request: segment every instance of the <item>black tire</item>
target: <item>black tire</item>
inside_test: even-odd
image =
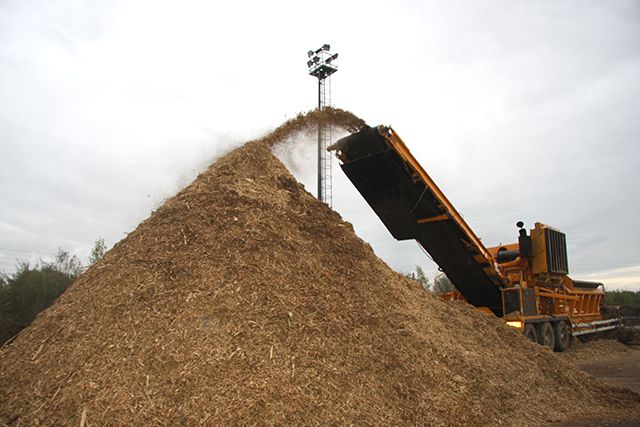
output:
[[[624,344],[628,344],[629,342],[634,341],[635,335],[638,334],[640,338],[640,334],[637,333],[635,328],[627,327],[619,327],[616,329],[617,335],[617,340],[622,343]]]
[[[554,350],[557,352],[562,352],[566,350],[569,346],[571,337],[568,325],[565,321],[560,321],[555,323],[553,329],[554,329],[555,341]]]
[[[524,336],[530,341],[532,342],[537,343],[537,333],[536,329],[533,324],[525,324],[525,326],[523,332]]]
[[[591,341],[593,341],[594,337],[592,336],[595,334],[586,334],[584,335],[580,335],[577,337],[579,341],[583,343],[587,343]]]
[[[548,322],[544,322],[539,326],[538,337],[538,344],[546,347],[553,351],[555,344],[555,338],[554,331],[552,325]]]

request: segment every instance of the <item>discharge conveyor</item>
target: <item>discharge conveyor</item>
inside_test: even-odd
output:
[[[449,201],[416,160],[392,128],[384,126],[367,128],[341,139],[328,148],[342,161],[341,168],[394,237],[399,240],[415,239],[429,254],[468,302],[478,307],[487,307],[498,316],[502,315],[501,287],[504,282],[495,267],[495,262],[492,256]]]

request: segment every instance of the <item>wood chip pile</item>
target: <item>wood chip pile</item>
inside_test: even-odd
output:
[[[85,425],[469,425],[534,425],[603,409],[640,412],[637,394],[606,387],[568,362],[529,342],[499,321],[463,304],[445,303],[389,268],[338,214],[306,192],[271,151],[271,145],[314,124],[319,114],[310,113],[293,119],[262,140],[250,142],[219,159],[186,188],[167,201],[74,283],[60,299],[0,352],[0,420],[8,424]],[[319,118],[353,131],[364,123],[348,113],[332,109]]]

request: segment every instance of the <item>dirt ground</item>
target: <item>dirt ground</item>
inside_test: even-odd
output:
[[[624,352],[615,353],[611,355],[588,360],[577,362],[577,365],[591,375],[606,383],[614,386],[628,388],[640,394],[640,345],[627,346],[628,350]]]
[[[567,352],[562,354],[561,357],[571,360],[580,368],[604,383],[616,387],[626,388],[640,394],[640,344],[626,345],[610,340],[601,340],[585,344],[577,343]],[[558,427],[578,426],[578,427],[598,425],[612,427],[623,427],[640,426],[640,418],[622,418],[613,412],[596,418],[578,418],[570,422],[556,423],[551,424]]]

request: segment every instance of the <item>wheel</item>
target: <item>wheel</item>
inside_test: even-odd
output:
[[[617,335],[617,340],[624,344],[628,344],[630,342],[634,340],[635,333],[635,329],[631,327],[619,327],[616,329]]]
[[[569,347],[570,341],[571,336],[569,332],[569,327],[565,321],[560,321],[555,323],[553,328],[555,337],[555,343],[554,350],[557,352],[563,352]]]
[[[593,335],[595,334],[587,334],[583,335],[580,335],[577,337],[579,341],[583,343],[587,343],[591,341],[593,341]]]
[[[553,351],[555,344],[555,339],[553,328],[549,322],[543,322],[540,326],[538,337],[538,344],[547,347]]]
[[[537,341],[537,333],[536,329],[533,324],[525,324],[525,326],[523,332],[524,336],[530,341],[536,343]]]

